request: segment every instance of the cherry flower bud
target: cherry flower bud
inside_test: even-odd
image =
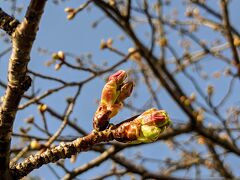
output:
[[[158,110],[154,108],[152,108],[146,111],[136,119],[142,120],[141,121],[142,125],[156,126],[161,127],[161,125],[167,123],[165,122],[169,120],[169,118],[167,112],[164,110]]]
[[[67,14],[67,19],[70,20],[74,18],[76,14],[76,13],[75,9],[71,8],[65,8],[64,10]]]
[[[115,102],[119,95],[122,84],[123,86],[123,81],[126,79],[127,75],[125,71],[121,70],[120,70],[109,77],[108,81],[105,85],[102,92],[101,100],[101,104],[104,104],[108,106],[111,106],[116,103]]]
[[[131,93],[133,88],[133,82],[124,82],[124,81],[127,77],[127,73],[123,70],[119,70],[119,71],[110,76],[102,91],[101,99],[100,102],[99,107],[95,114],[93,121],[93,126],[95,130],[102,130],[106,129],[109,123],[110,118],[114,117],[120,110],[123,106],[123,100],[130,96]]]
[[[41,143],[40,145],[39,141],[34,139],[35,140],[32,140],[30,144],[30,148],[34,150],[39,150],[41,147]]]
[[[112,81],[110,81],[106,83],[102,91],[101,99],[100,103],[106,105],[106,106],[110,106],[113,105],[116,100],[118,95],[117,92],[117,86],[116,82]]]
[[[127,77],[127,75],[125,71],[124,70],[120,70],[118,71],[112,75],[110,76],[108,81],[114,81],[118,86],[122,84],[123,82]]]
[[[133,120],[128,122],[125,122],[119,125],[116,129],[114,133],[114,138],[118,141],[122,142],[126,142],[134,144],[143,143],[148,143],[156,141],[159,137],[162,132],[171,124],[171,121],[166,111],[162,110],[158,110],[153,108],[146,111],[142,114]]]
[[[120,92],[117,99],[116,98],[116,102],[121,102],[131,95],[133,88],[134,85],[133,82],[128,82],[124,84],[123,84],[121,88]]]

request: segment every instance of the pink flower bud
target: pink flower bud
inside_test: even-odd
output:
[[[110,81],[106,83],[102,91],[101,102],[99,103],[104,104],[107,106],[112,106],[115,102],[117,98],[119,93],[117,91],[117,86],[115,82],[114,81]]]
[[[162,110],[158,110],[153,108],[146,111],[135,119],[125,122],[124,122],[118,126],[113,134],[114,138],[118,141],[123,142],[127,142],[136,144],[139,143],[147,143],[156,141],[159,137],[162,132],[171,124],[171,121],[168,116],[166,111]]]
[[[101,99],[98,110],[95,114],[93,121],[94,127],[94,129],[99,130],[103,130],[107,128],[109,120],[117,114],[123,106],[123,100],[130,96],[131,93],[133,88],[133,82],[128,82],[124,83],[124,81],[127,77],[127,75],[125,71],[121,70],[117,72],[110,76],[108,81],[105,85],[102,91]]]
[[[133,82],[126,82],[128,83],[124,83],[121,87],[120,92],[116,101],[117,102],[121,102],[131,95],[133,88],[134,85]]]
[[[127,76],[126,72],[124,70],[121,70],[117,71],[117,72],[110,76],[108,81],[114,81],[117,85],[121,85],[126,78]]]
[[[163,124],[165,124],[165,122],[169,120],[169,118],[166,112],[167,111],[162,110],[158,110],[153,108],[151,109],[150,109],[144,112],[139,118],[142,118],[142,124],[145,125],[151,125],[149,126],[155,125],[159,127]]]

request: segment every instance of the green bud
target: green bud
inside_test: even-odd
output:
[[[142,125],[141,127],[141,131],[143,136],[140,135],[139,139],[138,137],[138,141],[142,142],[143,143],[153,142],[157,140],[161,133],[161,129],[155,126]]]
[[[130,121],[125,122],[123,123],[115,130],[117,135],[117,139],[115,138],[116,140],[122,142],[126,142],[134,144],[143,143],[148,143],[156,141],[160,136],[160,135],[171,123],[171,121],[166,111],[162,110],[158,110],[153,108],[146,111],[136,118]]]

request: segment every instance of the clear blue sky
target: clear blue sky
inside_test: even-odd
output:
[[[68,21],[64,12],[64,8],[69,7],[78,7],[83,1],[66,1],[55,6],[50,0],[47,4],[40,26],[31,56],[30,69],[34,71],[64,79],[68,81],[82,80],[86,78],[88,74],[63,68],[58,71],[54,71],[54,66],[46,67],[44,63],[52,57],[41,54],[36,50],[39,48],[47,49],[51,52],[55,52],[61,50],[79,55],[91,53],[94,62],[100,64],[107,60],[110,65],[121,59],[121,58],[108,51],[103,51],[99,49],[101,39],[107,39],[110,37],[114,39],[114,46],[127,53],[128,48],[134,46],[127,38],[123,43],[118,39],[119,35],[123,34],[113,23],[106,19],[95,28],[91,27],[93,22],[104,15],[93,6],[90,12],[84,11],[78,14],[74,20]],[[92,128],[92,117],[97,107],[96,98],[100,97],[101,92],[104,82],[102,78],[96,78],[88,84],[83,87],[80,97],[72,115],[71,119],[77,118],[79,126],[84,127],[89,133]],[[137,152],[141,153],[148,157],[157,154],[158,159],[163,159],[167,156],[175,157],[177,152],[169,150],[164,142],[159,142],[149,145],[145,145],[137,148],[133,148],[124,151],[132,160]],[[71,87],[59,93],[51,96],[44,102],[59,111],[63,111],[66,106],[66,102],[65,97],[71,96],[75,92]],[[163,108],[167,110],[172,118],[183,119],[185,118],[174,102],[169,97],[164,90],[159,95]],[[18,128],[26,126],[23,120],[31,115],[37,115],[36,121],[41,121],[38,115],[37,106],[32,106],[18,113],[14,126],[14,131],[18,132]],[[70,166],[77,167],[94,158],[98,154],[91,152],[86,152],[79,155],[76,164],[70,164],[68,159],[64,162]],[[101,174],[103,170],[112,168],[111,162],[107,161],[89,173],[85,172],[81,179],[86,179]],[[139,86],[137,91],[141,95],[133,102],[141,108],[149,97],[148,92],[145,86]],[[231,10],[232,24],[239,24],[239,15],[240,1],[236,0],[231,3]],[[205,61],[205,69],[210,76],[214,71],[224,68],[224,64],[217,64],[208,57]],[[224,78],[220,80],[209,80],[205,82],[198,80],[202,87],[207,87],[208,83],[213,83],[217,89],[222,88],[226,88],[225,84],[229,82],[229,78]],[[50,87],[56,87],[60,85],[54,84],[50,81],[43,81],[37,78],[34,83],[41,93]],[[55,178],[45,165],[39,169],[31,173],[31,175],[39,175],[44,179],[53,179]],[[7,66],[9,55],[9,54],[0,59],[0,79],[6,81]],[[208,34],[206,29],[201,30],[199,36],[203,39],[212,40],[218,36],[218,34]],[[184,18],[184,9],[179,1],[174,1],[173,6],[177,8],[180,17]],[[48,120],[52,130],[57,130],[59,126],[59,122],[47,115]],[[126,118],[132,115],[128,110],[124,110],[114,119],[118,121]],[[191,94],[193,88],[188,81],[184,81],[182,85],[187,93]],[[178,43],[179,38],[177,33],[171,33],[170,40],[173,45]],[[235,157],[226,159],[235,163],[234,170],[239,170],[240,164]],[[68,135],[77,136],[78,134],[67,128],[62,135]],[[4,1],[1,6],[5,11],[9,12],[9,3]],[[122,66],[122,69],[128,69],[135,66],[132,61],[127,64]],[[232,98],[233,102],[239,101],[239,94],[235,94]],[[26,7],[29,1],[22,1],[17,4]],[[141,27],[137,32],[142,35],[147,29]],[[9,46],[1,42],[0,51]],[[30,134],[36,133],[41,137],[41,133],[31,129]],[[213,98],[217,101],[222,94],[220,93]],[[157,170],[158,166],[147,167],[148,169]],[[60,175],[64,175],[63,170],[57,170]],[[180,52],[183,50],[176,45],[176,49]],[[23,16],[22,15],[16,15],[20,21]],[[194,171],[190,170],[188,175],[192,175]],[[0,97],[4,92],[0,88]],[[217,5],[212,0],[212,7]],[[178,81],[182,78],[179,74]],[[194,146],[191,148],[200,148]],[[240,29],[239,25],[235,26]],[[198,49],[195,45],[194,49]],[[185,138],[184,136],[178,138]]]

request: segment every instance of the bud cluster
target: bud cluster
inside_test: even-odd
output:
[[[97,110],[94,117],[93,122],[94,129],[100,131],[106,129],[109,123],[109,120],[117,114],[122,107],[123,105],[123,101],[128,97],[129,97],[132,91],[133,87],[133,82],[129,81],[130,82],[124,82],[124,81],[127,77],[127,75],[125,71],[121,70],[110,76],[102,91],[101,99]]]
[[[161,133],[170,125],[171,125],[171,121],[166,111],[162,110],[158,110],[154,108],[147,110],[143,113],[135,118],[134,117],[115,126],[113,126],[112,133],[114,139],[120,142],[135,143],[133,144],[144,143],[148,143],[156,141],[159,138]],[[108,128],[110,119],[116,115],[120,110],[123,106],[123,102],[126,98],[130,96],[133,89],[133,82],[129,81],[125,82],[127,75],[125,71],[120,70],[109,77],[109,78],[102,91],[101,99],[97,110],[95,113],[93,120],[93,126],[95,131],[102,131]]]
[[[146,111],[136,118],[130,121],[124,122],[117,127],[114,131],[115,131],[113,134],[115,139],[120,142],[127,142],[135,144],[142,143],[148,143],[156,141],[159,137],[162,132],[170,125],[171,125],[171,121],[166,111],[162,110],[158,110],[154,108],[153,108]]]

